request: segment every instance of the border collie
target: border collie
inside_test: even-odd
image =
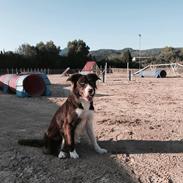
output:
[[[52,154],[56,155],[60,158],[64,158],[69,157],[74,159],[79,158],[79,156],[75,148],[76,143],[79,142],[80,135],[86,130],[88,136],[96,152],[100,154],[107,153],[107,150],[100,147],[97,142],[94,131],[93,126],[93,115],[94,113],[93,98],[95,94],[96,86],[96,81],[100,78],[95,74],[91,73],[86,75],[78,74],[74,74],[68,78],[68,81],[71,81],[73,85],[72,91],[70,95],[62,106],[56,111],[46,132],[42,141],[41,140],[25,139],[17,141],[20,145],[39,146],[43,146],[45,147],[43,152],[47,154]]]

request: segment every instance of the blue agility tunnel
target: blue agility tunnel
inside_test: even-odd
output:
[[[0,76],[0,88],[4,91],[2,92],[7,93],[10,91],[14,93],[16,93],[17,96],[21,97],[25,97],[29,96],[33,97],[38,96],[50,96],[51,94],[50,86],[51,84],[46,74],[40,73],[22,73],[18,74],[7,74]]]
[[[138,74],[142,77],[148,77],[161,78],[165,78],[167,75],[166,71],[162,69],[156,69],[154,70],[146,71],[142,71]]]

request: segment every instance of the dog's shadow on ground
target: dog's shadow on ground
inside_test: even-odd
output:
[[[59,97],[66,98],[68,97],[70,93],[70,88],[68,87],[71,87],[71,84],[51,84],[51,88],[50,86],[51,92],[51,96],[48,97],[50,98]]]
[[[96,92],[95,97],[100,97],[111,96],[113,95],[99,93],[97,93]]]
[[[183,153],[183,142],[182,140],[178,141],[159,141],[137,140],[120,140],[116,141],[99,141],[100,146],[106,148],[110,153],[115,154],[135,154],[162,153]]]

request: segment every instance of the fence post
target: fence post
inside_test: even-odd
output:
[[[106,79],[107,75],[107,63],[106,61],[105,68],[105,73],[104,78],[105,76],[105,83],[106,81],[107,77]]]
[[[127,62],[127,77],[129,77],[129,62]]]
[[[102,80],[104,84],[105,82],[105,69],[102,73]]]
[[[129,75],[128,78],[130,82],[131,80],[131,70],[129,70]]]

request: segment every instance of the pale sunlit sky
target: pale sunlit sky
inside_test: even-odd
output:
[[[128,47],[139,49],[139,34],[141,34],[141,49],[158,48],[168,46],[179,47],[183,47],[183,0],[28,0],[0,0],[0,50],[9,51],[7,50],[15,51],[21,44],[26,43],[33,45],[41,41],[45,42],[51,40],[62,49],[67,46],[68,41],[71,41],[75,39],[80,39],[84,40],[91,50],[102,49],[122,49]]]

